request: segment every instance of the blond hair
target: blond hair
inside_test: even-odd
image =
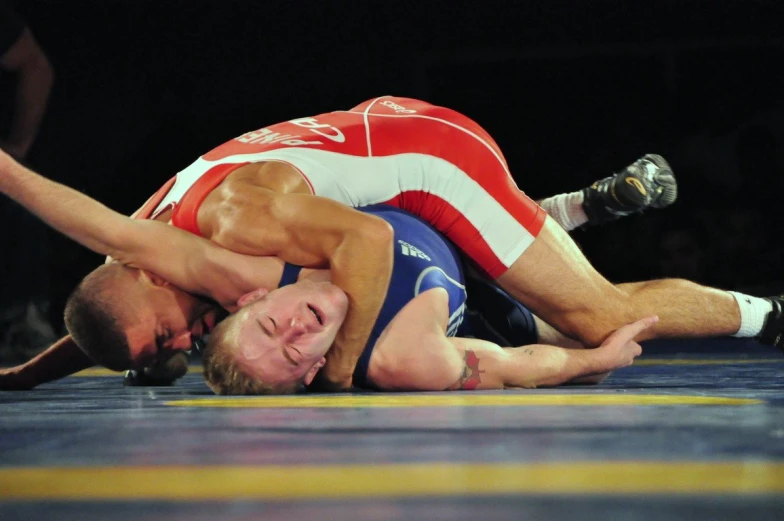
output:
[[[248,375],[238,362],[236,352],[239,341],[237,331],[240,322],[236,313],[223,320],[210,334],[209,341],[203,352],[203,375],[208,386],[218,395],[255,395],[290,394],[298,391],[301,386],[300,382],[279,384],[271,384],[264,382],[261,378]]]

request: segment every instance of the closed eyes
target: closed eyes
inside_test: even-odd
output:
[[[268,323],[266,324],[261,320],[257,320],[257,322],[261,328],[264,334],[272,338],[274,332],[276,329],[277,325],[275,321],[272,317],[265,317],[268,319]]]

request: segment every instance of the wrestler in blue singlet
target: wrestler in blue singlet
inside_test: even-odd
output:
[[[509,345],[508,341],[500,340],[514,333],[515,340],[536,338],[535,326],[529,312],[502,291],[478,281],[472,280],[471,284],[482,297],[482,307],[486,307],[491,312],[483,314],[496,319],[496,327],[487,327],[487,320],[476,320],[477,313],[471,313],[471,320],[463,324],[466,302],[465,280],[459,255],[453,246],[437,231],[427,223],[407,212],[393,207],[379,205],[358,209],[384,219],[391,225],[394,231],[394,254],[392,275],[386,298],[368,341],[354,371],[353,384],[358,387],[373,388],[367,380],[367,371],[376,341],[390,322],[405,305],[418,295],[429,289],[441,287],[447,291],[449,302],[449,321],[447,325],[447,336],[472,336]],[[301,267],[286,263],[279,287],[296,282]],[[508,317],[518,317],[510,321]]]

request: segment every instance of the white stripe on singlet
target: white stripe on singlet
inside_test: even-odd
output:
[[[326,197],[354,207],[359,207],[386,202],[403,192],[416,191],[430,193],[442,199],[462,214],[477,229],[496,256],[508,267],[512,264],[533,241],[534,237],[470,176],[448,161],[431,155],[410,153],[373,157],[361,157],[309,148],[285,148],[258,153],[232,156],[222,159],[219,163],[236,163],[280,160],[294,165],[310,182],[316,195]]]

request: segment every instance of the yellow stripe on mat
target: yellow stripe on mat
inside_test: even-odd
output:
[[[750,364],[761,364],[774,363],[772,364],[784,363],[784,358],[780,359],[642,359],[635,360],[634,365],[644,366],[661,365],[667,366],[676,365],[727,365]]]
[[[101,367],[93,367],[78,372],[70,376],[85,377],[95,377],[97,376],[102,377],[109,376],[122,377],[125,372],[117,372]],[[202,367],[199,365],[190,365],[188,371],[189,374],[202,374]]]
[[[691,462],[622,462],[614,463],[587,462],[581,463],[513,464],[423,464],[307,466],[230,466],[208,467],[170,466],[155,467],[0,468],[0,500],[66,500],[165,499],[169,500],[298,499],[488,495],[516,494],[733,494],[784,493],[784,463],[746,462],[707,463]]]
[[[415,394],[411,395],[389,394],[354,395],[333,395],[317,396],[307,395],[275,396],[213,397],[167,401],[163,403],[172,406],[196,407],[253,408],[347,408],[364,407],[387,408],[399,407],[490,406],[617,406],[621,405],[638,406],[677,405],[752,405],[764,403],[764,401],[755,399],[678,395],[654,395],[619,393],[611,394],[529,394],[524,391],[511,391],[504,393],[485,394],[473,393]]]
[[[643,359],[634,361],[634,365],[644,366],[659,365],[722,365],[745,364],[784,363],[784,359]],[[117,372],[101,367],[94,367],[77,372],[71,376],[85,377],[108,376],[119,376],[123,374],[122,372]],[[202,367],[199,365],[190,365],[188,372],[190,374],[202,374]]]

